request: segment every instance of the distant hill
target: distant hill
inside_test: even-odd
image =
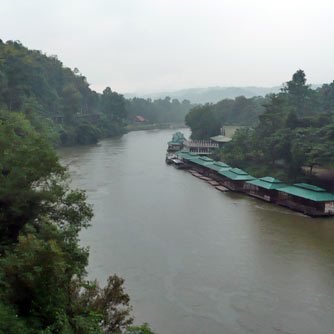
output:
[[[181,90],[142,94],[123,94],[127,98],[140,97],[145,99],[150,98],[154,100],[162,98],[162,99],[168,96],[173,99],[177,99],[181,102],[184,100],[188,100],[192,103],[195,104],[216,103],[224,99],[233,99],[239,96],[243,96],[247,98],[251,98],[255,96],[264,96],[271,93],[278,93],[283,86],[267,87],[257,87],[253,86],[247,87],[218,87],[196,88],[183,89]],[[315,89],[321,87],[321,84],[312,84],[310,88]]]
[[[125,97],[132,97],[136,96],[138,97],[155,99],[164,98],[167,96],[177,99],[180,101],[184,100],[188,100],[192,103],[197,103],[201,104],[206,103],[215,103],[223,99],[229,98],[232,99],[239,96],[245,96],[246,98],[250,98],[256,96],[265,96],[266,94],[279,92],[281,86],[267,88],[263,87],[219,87],[197,88],[184,89],[182,90],[167,92],[162,92],[139,95],[141,94],[126,94]]]

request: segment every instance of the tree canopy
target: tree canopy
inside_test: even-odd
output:
[[[105,88],[102,95],[91,89],[86,78],[77,68],[71,69],[63,66],[62,62],[55,56],[48,56],[37,50],[30,50],[22,45],[19,41],[8,41],[4,43],[0,40],[0,110],[19,112],[26,116],[37,131],[46,133],[55,147],[60,145],[91,144],[95,143],[101,138],[122,135],[125,131],[125,125],[132,122],[136,115],[141,115],[153,123],[176,122],[183,122],[185,115],[191,107],[189,101],[180,102],[175,99],[166,98],[154,101],[137,98],[126,100],[124,96],[114,91],[109,87]]]
[[[181,102],[177,99],[172,99],[168,96],[163,99],[157,99],[153,101],[149,99],[138,98],[138,97],[130,99],[126,101],[126,106],[129,122],[137,115],[143,116],[144,118],[148,120],[152,123],[161,123],[176,122],[183,123],[186,115],[193,106],[188,100],[184,100]]]
[[[252,129],[239,129],[235,134],[232,142],[225,146],[221,152],[221,158],[232,164],[245,169],[257,176],[268,174],[275,176],[287,181],[303,180],[307,181],[313,176],[305,174],[303,167],[310,167],[310,175],[314,166],[328,167],[334,163],[334,106],[332,99],[334,92],[334,84],[325,85],[313,91],[306,83],[306,76],[302,70],[298,70],[283,87],[280,93],[268,96],[264,105],[264,112],[258,116],[258,124]]]
[[[258,121],[258,117],[264,110],[263,105],[267,99],[260,97],[246,98],[242,96],[234,98],[234,100],[230,99],[224,99],[215,104],[207,104],[194,107],[190,111],[185,118],[186,125],[190,127],[193,139],[207,139],[212,136],[219,134],[220,128],[224,125],[255,125]]]
[[[19,113],[1,111],[0,121],[0,333],[49,334],[72,334],[121,333],[125,331],[151,333],[148,326],[129,327],[132,323],[130,299],[123,287],[124,280],[116,275],[110,276],[105,287],[101,289],[97,282],[87,281],[85,268],[88,262],[88,249],[81,247],[79,243],[79,231],[89,226],[93,213],[83,191],[70,189],[67,169],[60,165],[58,158],[47,139],[33,129],[29,122]]]

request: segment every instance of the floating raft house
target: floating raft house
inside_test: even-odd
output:
[[[191,170],[193,175],[200,177],[200,176],[209,177],[221,185],[215,187],[222,191],[228,190],[243,192],[251,196],[256,197],[269,202],[273,202],[299,212],[312,216],[334,216],[334,194],[328,193],[325,189],[304,183],[298,183],[291,186],[285,184],[279,180],[268,176],[257,179],[246,172],[238,168],[233,168],[222,162],[213,160],[207,157],[198,155],[192,152],[186,150],[182,150],[175,153]]]
[[[277,190],[288,186],[281,181],[275,178],[271,177],[264,177],[252,180],[245,183],[244,187],[244,191],[251,196],[259,198],[269,202],[276,202],[278,198],[278,192]]]
[[[223,177],[222,181],[224,186],[231,190],[238,191],[243,191],[244,185],[246,181],[254,180],[255,178],[244,171],[240,169],[236,168],[232,168],[230,169],[217,172]]]
[[[207,168],[208,166],[213,164],[214,162],[215,161],[205,156],[200,156],[196,155],[198,156],[193,156],[192,158],[188,159],[188,163],[191,167],[192,168],[203,174],[208,175],[207,170],[208,172]]]
[[[190,152],[186,150],[180,150],[182,151],[178,151],[174,154],[176,155],[181,159],[185,160],[185,161],[193,159],[196,157],[198,157],[198,155],[194,153]]]
[[[182,149],[184,141],[186,141],[186,138],[185,138],[183,133],[181,132],[177,132],[173,134],[172,139],[172,140],[168,142],[168,147],[167,151],[170,152],[175,152],[180,150],[181,149]]]
[[[329,193],[324,189],[316,186],[303,183],[298,183],[291,186],[289,186],[278,189],[279,194],[278,199],[278,204],[304,213],[311,216],[319,216],[334,215],[334,195]]]
[[[232,168],[231,167],[224,163],[219,161],[215,161],[213,164],[209,165],[208,166],[209,169],[217,172],[222,171],[228,170]]]

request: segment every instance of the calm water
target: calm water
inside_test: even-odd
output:
[[[166,165],[164,159],[167,143],[174,130],[131,132],[119,139],[105,140],[96,146],[61,149],[62,162],[70,167],[74,186],[86,189],[90,203],[94,206],[95,216],[92,222],[92,227],[82,233],[82,244],[90,246],[89,277],[98,279],[104,284],[108,275],[116,273],[125,278],[127,291],[131,297],[137,324],[147,321],[158,334],[214,334],[245,333],[268,334],[274,333],[313,334],[334,334],[334,219],[312,219],[282,208],[237,194],[219,192],[215,188],[185,172]]]

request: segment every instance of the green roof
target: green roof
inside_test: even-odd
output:
[[[188,155],[190,152],[186,150],[182,150],[175,152],[175,156],[176,155],[183,158],[183,157],[188,156]]]
[[[287,185],[283,183],[279,180],[272,177],[264,177],[257,179],[246,182],[255,185],[262,188],[269,189],[279,189],[283,187],[287,187]]]
[[[170,141],[169,140],[168,145],[182,145],[182,142],[174,141]]]
[[[300,184],[296,184],[293,186],[288,186],[280,189],[278,190],[295,196],[296,196],[315,201],[319,202],[324,201],[334,201],[334,195],[329,193],[324,189],[315,186],[302,183],[298,183]]]
[[[223,170],[231,169],[231,167],[224,163],[219,161],[215,161],[214,163],[208,166],[208,168],[209,168],[216,171]]]
[[[178,131],[179,132],[174,133],[173,136],[174,137],[179,137],[184,138],[184,134],[183,133]]]
[[[190,152],[187,153],[189,154],[184,154],[183,158],[186,160],[193,160],[195,158],[199,157],[196,153]]]
[[[177,133],[174,133],[172,137],[172,141],[179,141],[183,142],[181,141],[185,140],[184,134],[180,132],[175,132]]]
[[[184,134],[180,132],[177,132],[173,134],[172,139],[172,140],[168,142],[168,145],[182,145],[184,140],[185,140]]]
[[[296,183],[298,184],[294,184],[294,186],[309,190],[320,192],[326,192],[326,190],[322,188],[312,185],[304,183]]]
[[[212,165],[215,161],[207,157],[203,156],[199,156],[195,157],[191,159],[190,158],[191,162],[192,162],[202,166],[205,166]]]
[[[246,181],[255,179],[254,177],[250,175],[246,172],[240,169],[237,168],[233,168],[228,170],[223,170],[219,171],[220,174],[230,179],[238,181]]]

